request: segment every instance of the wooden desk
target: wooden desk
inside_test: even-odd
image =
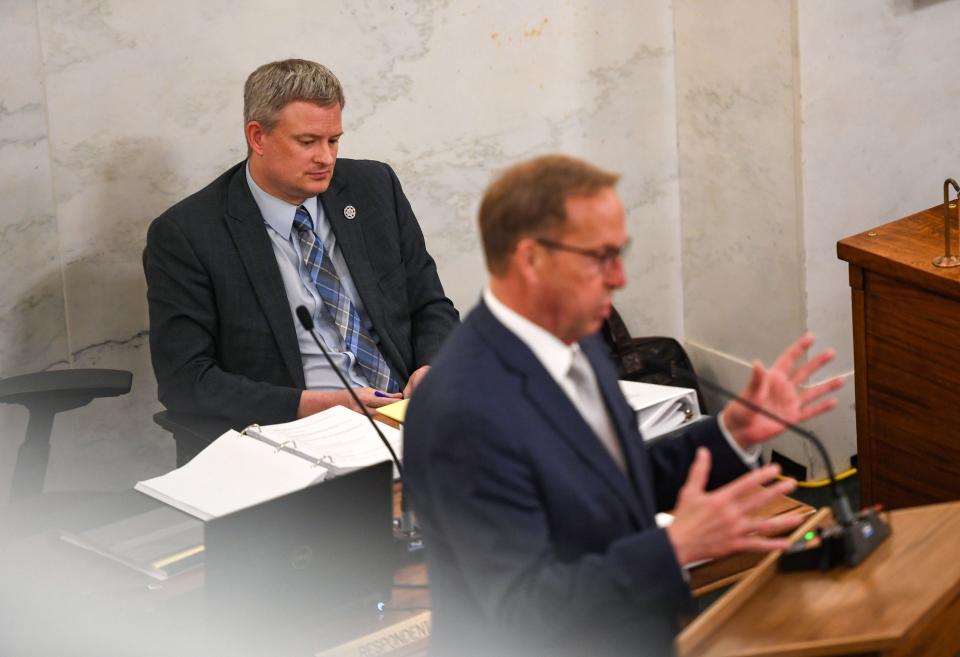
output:
[[[900,657],[951,656],[960,651],[960,564],[956,547],[960,539],[960,502],[899,510],[889,513],[893,534],[857,568],[818,572],[778,573],[775,554],[684,631],[678,639],[680,657],[808,657],[834,655]]]

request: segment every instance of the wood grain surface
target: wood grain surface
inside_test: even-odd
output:
[[[855,569],[840,568],[829,572],[761,573],[761,567],[707,611],[724,618],[704,631],[704,626],[714,620],[705,616],[689,626],[678,640],[680,657],[821,657],[827,655],[954,656],[960,648],[960,564],[956,547],[960,541],[960,503],[954,502],[893,511],[889,515],[893,535]]]
[[[960,383],[960,268],[943,269],[933,266],[932,260],[943,253],[943,206],[938,206],[839,241],[838,256],[850,263],[859,464],[862,506],[877,503],[891,509],[960,498],[960,405],[956,401]],[[952,210],[952,222],[956,222],[956,210]]]

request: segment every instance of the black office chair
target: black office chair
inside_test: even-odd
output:
[[[11,502],[18,502],[42,492],[49,458],[50,440],[55,417],[58,413],[84,406],[97,398],[119,396],[131,391],[132,375],[129,371],[101,369],[72,369],[47,371],[11,377],[0,380],[0,403],[24,405],[30,413],[25,439],[19,450],[10,495]]]
[[[19,449],[8,504],[0,510],[0,541],[34,533],[52,527],[73,530],[79,530],[102,523],[103,519],[115,517],[119,511],[138,510],[144,505],[138,495],[119,495],[115,492],[85,491],[43,493],[50,449],[50,441],[55,418],[58,413],[86,406],[94,399],[123,395],[131,390],[132,374],[127,371],[100,369],[71,369],[46,371],[0,379],[0,403],[21,404],[29,410],[29,419],[25,439]]]
[[[226,419],[209,417],[168,411],[157,412],[153,417],[154,422],[159,426],[172,434],[176,445],[176,459],[177,467],[184,465],[217,438],[227,431],[232,428],[239,430],[244,427],[235,427]]]

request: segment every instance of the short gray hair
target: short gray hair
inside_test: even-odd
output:
[[[341,84],[333,72],[319,63],[300,59],[289,59],[273,62],[260,66],[247,79],[244,88],[244,125],[257,120],[266,131],[272,130],[277,121],[277,115],[289,102],[300,101],[312,103],[322,107],[327,107],[337,103],[343,108],[345,100]]]

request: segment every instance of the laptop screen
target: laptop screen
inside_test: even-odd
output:
[[[376,602],[389,596],[395,564],[392,528],[392,464],[382,462],[207,522],[205,529],[205,599],[208,621],[232,635],[244,635],[243,630],[272,628],[284,633],[292,627],[301,632],[335,614],[366,605],[374,612]]]

